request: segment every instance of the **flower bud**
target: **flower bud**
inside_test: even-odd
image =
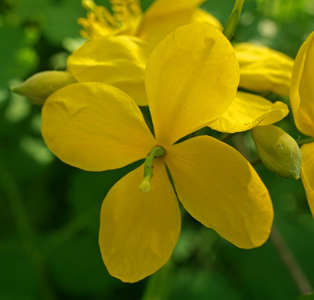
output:
[[[96,5],[93,0],[82,0],[82,2],[81,2],[83,7],[87,10],[89,10],[93,11],[95,9]]]
[[[252,129],[252,137],[255,143],[257,151],[263,164],[271,171],[276,174],[282,177],[292,179],[299,179],[300,175],[301,159],[301,152],[298,145],[294,139],[282,129],[273,125],[268,125],[266,126],[259,126]]]
[[[65,86],[77,82],[74,78],[69,72],[65,71],[45,71],[33,75],[24,82],[17,86],[11,88],[12,91],[18,94],[22,95],[26,97],[34,104],[39,105],[43,105],[48,96],[57,90]]]

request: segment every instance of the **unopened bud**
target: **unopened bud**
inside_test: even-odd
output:
[[[87,10],[89,10],[93,11],[95,9],[96,5],[93,0],[82,0],[82,2],[81,2],[83,7]]]
[[[33,75],[24,82],[17,86],[10,88],[13,92],[24,96],[28,98],[33,104],[39,105],[43,105],[46,99],[55,91],[65,86],[77,82],[74,78],[69,72],[65,71],[45,71]]]
[[[282,129],[273,125],[268,125],[266,126],[259,126],[252,129],[252,137],[255,143],[257,151],[263,164],[271,171],[276,174],[282,177],[292,179],[300,179],[301,153],[298,145],[294,139]]]

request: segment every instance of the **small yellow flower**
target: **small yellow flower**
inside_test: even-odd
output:
[[[291,85],[290,96],[291,105],[296,126],[303,133],[311,137],[314,137],[314,87],[313,83],[314,71],[314,32],[312,32],[300,48],[294,63]],[[314,142],[304,144],[301,148],[302,157],[301,170],[301,177],[306,193],[307,198],[311,211],[314,217]]]
[[[236,55],[239,61],[240,69],[240,87],[256,92],[272,92],[282,96],[288,96],[289,94],[293,63],[293,59],[282,53],[264,46],[256,45],[249,43],[240,43],[235,46]]]
[[[204,225],[213,229],[224,238],[239,247],[248,249],[259,246],[265,242],[270,233],[273,217],[272,205],[268,191],[254,169],[242,155],[230,146],[209,136],[200,136],[178,142],[183,137],[210,124],[223,115],[233,101],[238,87],[239,75],[238,63],[232,46],[219,30],[203,22],[181,27],[164,39],[153,51],[147,64],[145,81],[147,94],[155,135],[150,132],[138,107],[129,96],[116,88],[99,82],[92,82],[72,84],[56,92],[46,100],[42,113],[42,134],[49,148],[63,161],[73,166],[90,171],[101,171],[119,168],[145,158],[157,145],[165,151],[156,157],[150,183],[145,174],[143,165],[132,171],[115,184],[104,199],[102,207],[99,240],[102,257],[110,274],[126,282],[135,282],[155,272],[167,262],[179,238],[181,223],[180,212],[177,197],[192,216]],[[175,192],[169,180],[166,166],[170,172]]]

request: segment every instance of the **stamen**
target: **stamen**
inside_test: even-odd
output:
[[[139,1],[137,0],[111,0],[112,9],[113,13],[115,19],[120,22],[123,33],[132,34],[130,35],[135,34],[138,25],[140,21],[142,16],[142,12]]]
[[[143,193],[147,193],[150,189],[150,184],[152,177],[153,165],[155,158],[164,156],[165,154],[165,149],[159,145],[151,150],[146,158],[144,168],[144,178],[140,185],[139,184],[139,188]]]
[[[135,35],[136,33],[142,17],[142,11],[140,5],[139,0],[111,0],[110,2],[112,6],[112,13],[104,7],[96,5],[93,0],[82,0],[82,4],[84,8],[88,11],[86,19],[80,18],[79,23],[86,29],[81,34],[86,37],[104,36],[122,34]]]

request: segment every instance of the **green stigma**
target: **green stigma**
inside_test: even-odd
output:
[[[139,188],[143,193],[147,193],[150,189],[150,184],[152,176],[153,164],[155,158],[164,156],[165,154],[165,149],[159,145],[151,150],[146,158],[144,168],[144,178],[140,185],[139,184]]]

